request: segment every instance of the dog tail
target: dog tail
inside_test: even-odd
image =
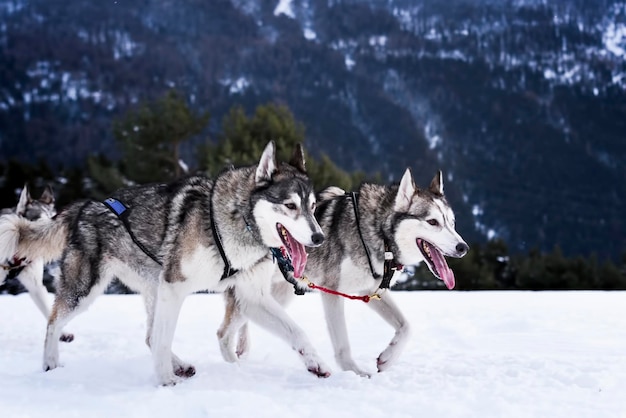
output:
[[[330,186],[320,192],[319,197],[320,201],[323,201],[333,199],[333,198],[345,195],[346,192],[342,189],[338,187],[334,186]]]
[[[65,223],[58,217],[54,219],[40,219],[36,221],[31,221],[14,214],[8,214],[0,217],[0,260],[25,258],[30,260],[39,259],[43,259],[45,263],[51,262],[60,258],[66,245],[68,233]]]

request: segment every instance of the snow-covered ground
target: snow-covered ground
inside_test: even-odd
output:
[[[67,329],[77,335],[74,343],[60,345],[63,367],[47,373],[40,371],[45,322],[27,295],[0,297],[0,416],[5,417],[305,417],[408,417],[567,417],[626,417],[626,292],[479,292],[394,292],[394,297],[412,323],[411,341],[395,366],[368,379],[338,369],[335,365],[318,295],[310,294],[297,298],[289,308],[335,373],[328,379],[319,379],[306,372],[297,355],[282,341],[253,325],[251,355],[237,365],[222,362],[215,335],[224,310],[221,295],[192,295],[185,302],[175,338],[174,350],[198,369],[194,377],[175,387],[157,387],[148,350],[144,345],[145,316],[140,298],[135,295],[101,296],[88,311],[71,322]],[[392,329],[360,301],[347,301],[347,316],[354,357],[358,363],[374,372],[376,357],[392,337]]]

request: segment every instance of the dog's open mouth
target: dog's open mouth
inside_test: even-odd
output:
[[[438,278],[443,281],[448,289],[453,289],[455,285],[455,279],[453,271],[449,267],[443,255],[435,246],[424,240],[417,238],[417,245],[423,255],[427,265],[433,274]]]
[[[294,271],[293,273],[295,278],[301,278],[303,275],[307,260],[307,254],[304,245],[297,241],[282,224],[278,223],[276,226],[287,253],[290,259]]]

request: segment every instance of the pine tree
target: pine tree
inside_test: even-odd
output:
[[[258,106],[252,116],[248,117],[241,106],[234,106],[223,120],[221,136],[217,145],[204,145],[200,147],[201,164],[210,174],[214,175],[224,168],[230,165],[238,166],[255,164],[267,143],[272,139],[276,144],[278,161],[287,161],[297,143],[305,144],[305,130],[303,125],[295,119],[287,106],[272,104]],[[320,162],[307,152],[306,154],[307,171],[317,189],[332,185],[348,190],[352,189],[366,177],[363,173],[349,174],[337,167],[328,156],[322,154]]]
[[[129,111],[123,118],[114,122],[113,129],[114,135],[122,151],[121,170],[128,179],[137,183],[144,183],[158,181],[169,181],[179,177],[184,173],[180,161],[181,144],[198,134],[202,131],[209,121],[209,113],[194,113],[185,102],[179,93],[172,90],[163,97],[154,102],[146,103],[133,110]]]

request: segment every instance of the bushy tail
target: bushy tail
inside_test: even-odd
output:
[[[318,198],[321,201],[329,200],[339,196],[343,196],[346,192],[342,189],[338,187],[334,186],[330,186],[320,192]]]
[[[42,259],[47,263],[58,259],[61,257],[67,241],[67,228],[60,218],[50,219],[40,219],[36,221],[31,221],[14,214],[0,216],[0,260],[12,259],[13,257],[22,258],[24,257],[29,260]]]

